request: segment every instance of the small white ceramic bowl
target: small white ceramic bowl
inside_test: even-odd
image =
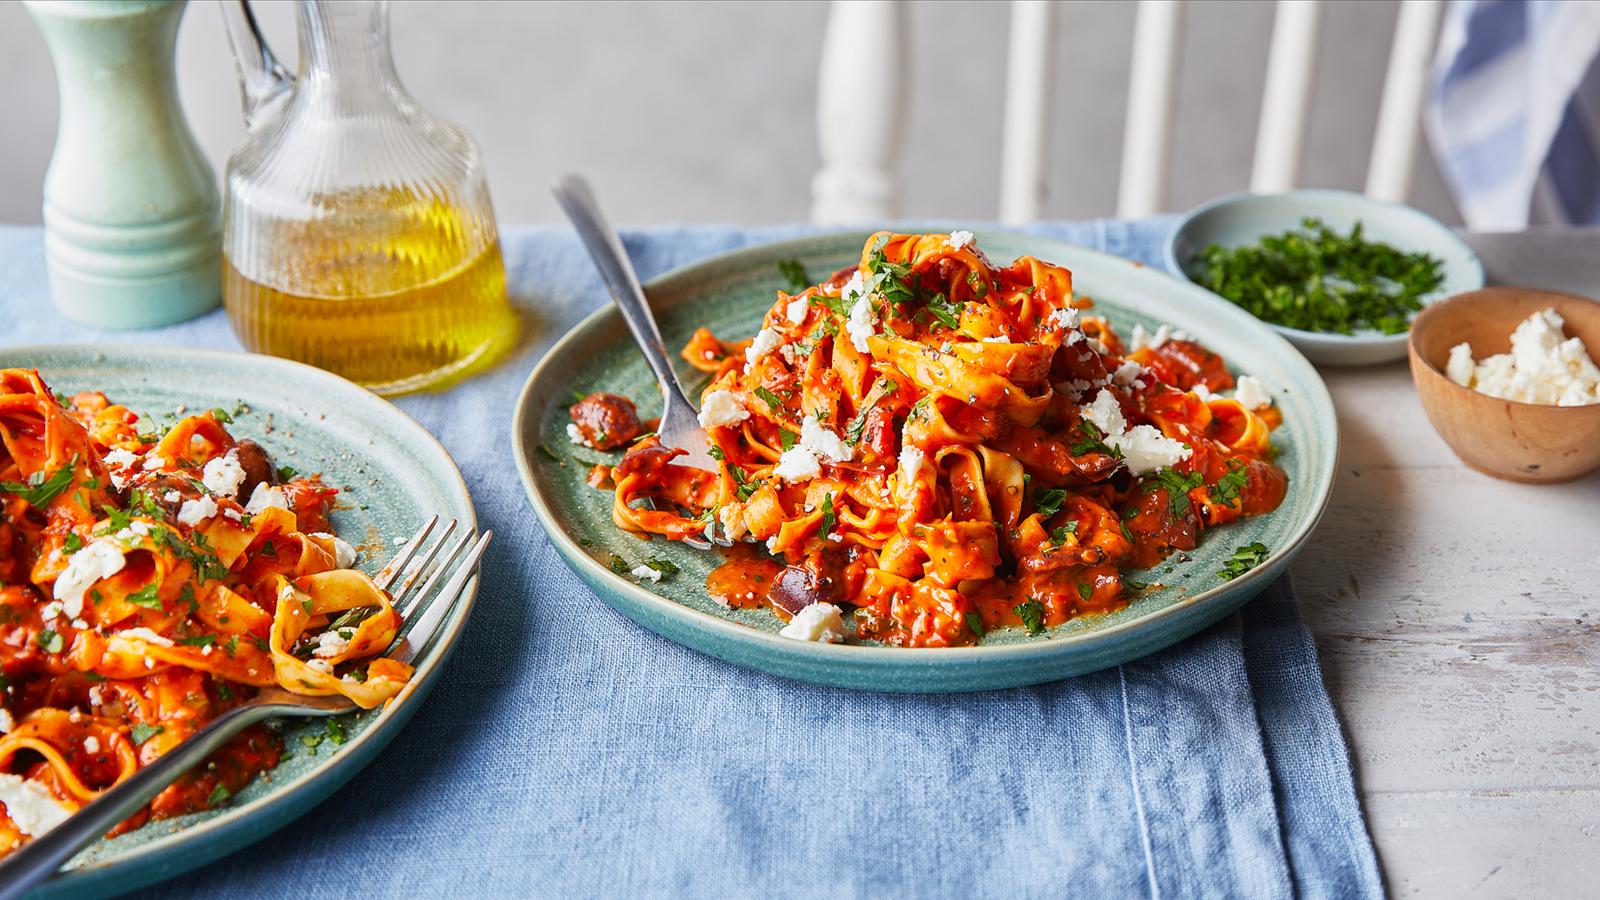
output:
[[[1483,267],[1474,251],[1450,227],[1411,207],[1373,199],[1358,193],[1334,190],[1299,190],[1273,194],[1238,193],[1217,199],[1188,212],[1168,238],[1165,251],[1166,265],[1170,273],[1199,284],[1194,265],[1196,255],[1209,245],[1237,246],[1254,243],[1264,236],[1298,229],[1306,217],[1318,218],[1334,230],[1346,232],[1359,220],[1366,239],[1391,245],[1406,252],[1424,252],[1442,260],[1443,283],[1436,292],[1423,299],[1425,303],[1484,287]],[[1312,332],[1272,324],[1313,363],[1346,366],[1369,365],[1397,361],[1407,355],[1407,335],[1358,330],[1354,335]]]

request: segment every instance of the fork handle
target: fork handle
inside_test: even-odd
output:
[[[18,900],[52,876],[77,852],[132,815],[185,772],[201,762],[246,727],[272,715],[270,707],[246,705],[227,710],[193,735],[122,782],[111,788],[56,827],[30,842],[0,862],[0,900]]]
[[[587,181],[578,175],[567,175],[558,180],[552,188],[558,202],[571,221],[660,384],[667,409],[679,407],[688,411],[673,418],[696,419],[696,408],[688,401],[671,362],[640,282],[617,235],[603,215]]]

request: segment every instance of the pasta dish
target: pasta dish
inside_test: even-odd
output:
[[[343,695],[364,709],[377,707],[399,692],[412,673],[406,664],[377,656],[388,649],[401,623],[386,593],[353,566],[358,553],[330,530],[328,516],[337,492],[313,476],[275,467],[260,444],[230,435],[231,414],[219,409],[179,418],[162,433],[140,432],[139,415],[93,391],[58,399],[33,369],[0,369],[0,857],[51,827],[261,688],[274,687],[302,695]],[[282,743],[274,731],[255,725],[168,788],[117,830],[220,805],[281,758]]]
[[[772,606],[788,636],[823,641],[868,640],[909,648],[979,643],[993,629],[1019,625],[1034,633],[1080,615],[1116,609],[1146,586],[1125,575],[1196,547],[1205,530],[1276,508],[1286,494],[1287,477],[1272,461],[1271,431],[1282,420],[1259,380],[1232,375],[1222,359],[1179,331],[1136,328],[1128,345],[1073,292],[1070,271],[1028,256],[998,267],[977,248],[970,233],[907,235],[883,232],[868,239],[858,264],[792,293],[781,290],[754,339],[725,342],[701,327],[682,352],[690,364],[709,374],[699,413],[719,469],[714,473],[672,464],[682,450],[665,447],[609,395],[594,395],[573,407],[573,439],[599,448],[629,446],[621,460],[591,480],[614,488],[613,521],[626,532],[683,541],[718,538],[735,546],[707,583],[712,596],[734,607]],[[1239,574],[1267,553],[1260,544],[1240,548],[1224,577]]]

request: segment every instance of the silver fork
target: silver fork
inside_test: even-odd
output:
[[[0,862],[0,900],[16,900],[53,875],[72,856],[148,803],[154,796],[247,727],[273,717],[327,717],[355,711],[357,707],[344,697],[305,697],[275,688],[263,688],[253,699],[224,712],[187,739],[50,830]],[[491,538],[491,531],[474,539],[470,529],[450,543],[458,524],[454,519],[425,551],[422,547],[440,520],[435,516],[422,526],[375,578],[380,587],[390,591],[403,622],[393,642],[384,655],[419,666],[434,649],[448,605],[435,602],[457,596],[473,573]]]
[[[553,185],[552,191],[580,237],[660,385],[664,406],[657,433],[663,445],[684,450],[686,454],[673,459],[674,464],[712,471],[718,468],[708,452],[708,438],[699,423],[697,410],[687,398],[679,381],[642,288],[621,241],[604,217],[589,185],[580,175],[566,175]]]

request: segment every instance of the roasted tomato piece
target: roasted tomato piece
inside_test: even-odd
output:
[[[632,401],[627,398],[605,392],[596,392],[585,397],[568,409],[574,424],[586,444],[598,449],[607,450],[630,444],[645,431]]]

